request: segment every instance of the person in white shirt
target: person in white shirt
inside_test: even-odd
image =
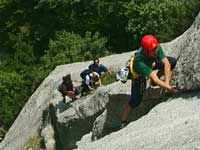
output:
[[[96,84],[100,86],[102,85],[101,82],[101,80],[98,73],[96,72],[92,72],[86,75],[85,76],[83,79],[82,83],[81,87],[82,85],[82,89],[81,96],[87,95],[85,94],[87,93],[92,93],[94,90],[94,85],[96,85]]]

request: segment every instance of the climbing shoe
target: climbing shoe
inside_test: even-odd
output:
[[[65,103],[66,103],[66,99],[67,98],[63,97],[62,102]]]

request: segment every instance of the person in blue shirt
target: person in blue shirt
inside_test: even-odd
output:
[[[109,74],[112,74],[110,70],[111,69],[108,69],[105,65],[101,64],[100,65],[100,61],[98,57],[97,59],[94,59],[92,64],[91,64],[88,66],[89,70],[95,71],[96,72],[100,75],[104,72],[109,72]]]

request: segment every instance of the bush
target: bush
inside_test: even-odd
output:
[[[126,12],[126,16],[128,20],[127,30],[133,34],[135,43],[133,44],[139,46],[138,43],[140,36],[145,33],[150,33],[154,34],[158,36],[161,42],[165,41],[165,42],[175,38],[182,33],[192,24],[193,20],[194,19],[190,19],[193,18],[197,15],[197,11],[199,11],[200,7],[200,2],[195,0],[192,0],[189,2],[185,0],[180,1],[172,0],[167,0],[169,1],[163,0],[153,0],[137,1],[133,0],[125,5],[124,5],[127,11]]]
[[[12,123],[18,114],[21,109],[24,105],[26,96],[26,93],[24,93],[23,85],[24,83],[22,76],[21,76],[15,72],[4,72],[0,71],[0,115],[2,120],[3,120],[5,127],[6,128],[10,127]]]
[[[42,62],[45,66],[45,68],[49,68],[53,69],[54,67],[58,65],[71,63],[75,62],[79,62],[87,60],[92,59],[95,57],[100,57],[104,56],[108,54],[108,52],[105,45],[106,45],[107,39],[103,37],[102,36],[101,38],[99,33],[94,34],[93,37],[90,32],[86,32],[85,37],[83,38],[78,35],[74,34],[63,31],[61,32],[57,32],[55,38],[50,40],[49,48],[50,49],[46,51],[46,54],[41,58]]]
[[[25,150],[41,150],[42,144],[42,138],[38,136],[34,136],[30,138],[29,139],[26,143],[25,146]]]
[[[116,75],[114,71],[111,71],[112,74],[111,75],[107,72],[101,75],[102,84],[105,85],[111,84],[112,83],[116,81]]]
[[[0,126],[0,143],[2,141],[6,133],[6,131],[2,128]]]

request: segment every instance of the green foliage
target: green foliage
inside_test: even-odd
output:
[[[2,141],[6,133],[6,129],[5,131],[1,126],[0,129],[0,143]]]
[[[116,75],[114,71],[111,71],[112,74],[111,75],[107,72],[101,75],[102,84],[105,85],[111,84],[112,83],[116,81]]]
[[[200,9],[200,1],[193,0],[189,1],[184,0],[180,1],[172,0],[148,0],[131,0],[133,1],[125,0],[117,0],[119,1],[105,0],[100,1],[98,0],[83,0],[85,1],[78,0],[74,1],[68,0],[61,1],[55,0],[31,0],[27,1],[23,0],[17,0],[13,1],[1,1],[0,6],[0,14],[1,18],[0,27],[0,44],[7,53],[14,51],[12,46],[13,44],[10,35],[18,36],[22,35],[22,39],[27,41],[33,47],[33,51],[36,56],[39,57],[43,56],[43,52],[48,49],[50,39],[52,39],[57,31],[61,31],[72,32],[83,37],[86,31],[89,31],[93,34],[98,32],[107,37],[108,41],[107,46],[111,48],[114,52],[120,52],[132,49],[133,38],[137,41],[142,33],[149,32],[157,34],[162,41],[170,40],[185,31],[192,22]],[[137,46],[137,43],[133,44]]]
[[[108,37],[109,46],[113,49],[118,52],[122,51],[122,49],[128,49],[128,46],[130,34],[125,30],[125,26],[127,23],[127,19],[124,15],[125,9],[123,9],[123,3],[127,2],[129,0],[119,0],[115,1],[111,0],[92,0],[94,1],[88,0],[84,0],[86,1],[76,1],[73,6],[74,10],[73,17],[75,22],[72,24],[75,24],[76,29],[75,33],[78,29],[79,33],[79,34],[83,35],[85,33],[81,31],[90,31],[93,33],[97,31]]]
[[[127,10],[126,15],[128,19],[128,21],[127,30],[131,32],[134,36],[136,43],[135,43],[138,47],[138,41],[140,36],[145,33],[152,33],[158,36],[161,41],[165,41],[170,40],[176,37],[186,30],[191,23],[192,23],[191,18],[191,16],[196,16],[196,10],[199,10],[200,7],[197,7],[196,5],[200,6],[200,2],[193,0],[189,2],[185,0],[181,1],[173,0],[160,0],[138,1],[132,0],[131,2],[125,5],[124,5]],[[190,6],[193,5],[192,7]],[[194,9],[195,6],[195,10]]]
[[[42,138],[38,136],[34,136],[30,138],[29,138],[25,145],[25,150],[31,150],[29,149],[34,150],[41,150],[42,144]]]
[[[49,49],[46,53],[42,58],[42,61],[46,68],[50,68],[52,69],[56,66],[61,64],[65,64],[75,62],[79,62],[91,59],[94,57],[106,56],[104,55],[108,54],[108,52],[106,48],[106,43],[107,41],[105,37],[100,37],[100,33],[96,33],[92,36],[91,32],[86,32],[85,37],[83,38],[78,35],[64,31],[60,32],[57,32],[55,39],[50,40]]]
[[[19,68],[19,65],[17,69],[20,72],[16,73],[15,71],[9,72],[4,71],[0,71],[0,117],[3,121],[6,129],[8,129],[11,125],[20,111],[23,107],[25,103],[28,98],[34,91],[39,85],[49,72],[42,69],[41,67],[37,66],[22,66],[22,68]]]
[[[24,82],[21,76],[19,75],[15,72],[4,72],[0,71],[0,115],[2,120],[3,120],[5,127],[9,127],[12,123],[16,117],[23,106],[22,104],[24,104],[26,95],[24,92],[23,86],[22,86]],[[22,100],[20,101],[15,101],[17,100]]]
[[[22,36],[17,36],[17,37],[13,35],[12,34],[12,38],[11,38],[14,44],[13,45],[13,49],[15,50],[14,53],[14,58],[13,62],[16,64],[23,65],[32,65],[36,62],[36,58],[35,58],[32,45],[29,44],[20,37]]]

